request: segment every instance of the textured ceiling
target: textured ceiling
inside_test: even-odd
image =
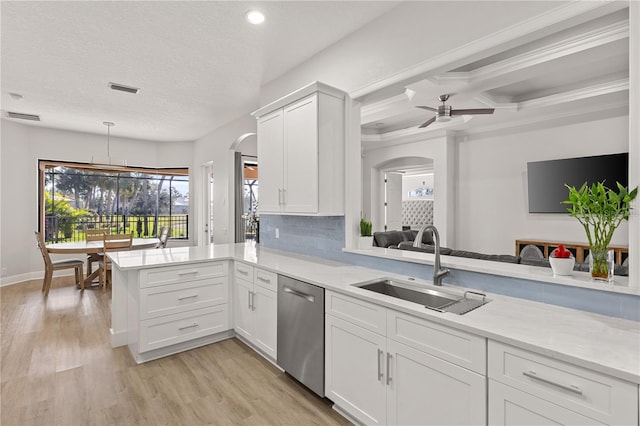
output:
[[[394,7],[398,3],[375,1],[334,2],[294,1],[264,2],[214,1],[118,2],[81,1],[59,2],[1,1],[2,109],[40,115],[43,122],[33,125],[104,134],[103,121],[116,122],[112,134],[117,136],[161,141],[179,141],[194,140],[249,111],[257,106],[260,87]],[[268,21],[261,26],[252,26],[244,21],[244,13],[253,6],[265,12]],[[113,82],[141,88],[139,95],[111,91],[106,85]],[[8,93],[18,93],[24,97],[20,100],[13,100]]]

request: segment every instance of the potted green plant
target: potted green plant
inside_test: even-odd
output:
[[[570,215],[578,220],[586,232],[589,246],[590,262],[590,271],[592,279],[608,281],[613,280],[613,257],[609,247],[614,232],[623,220],[628,220],[631,208],[630,204],[636,197],[638,193],[638,186],[630,192],[617,181],[617,192],[605,186],[603,181],[589,185],[585,183],[579,188],[567,185],[569,192],[569,198],[561,203],[569,205],[567,209]]]
[[[359,222],[360,230],[359,247],[364,249],[372,247],[373,243],[372,230],[372,223],[366,219],[365,215],[361,214],[360,224]]]

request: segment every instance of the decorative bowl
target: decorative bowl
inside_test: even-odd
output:
[[[554,276],[567,276],[571,275],[575,264],[575,258],[572,256],[568,258],[550,257],[549,256],[549,260]]]

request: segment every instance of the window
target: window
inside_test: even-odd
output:
[[[245,234],[245,240],[251,240],[256,239],[256,236],[259,230],[258,227],[258,218],[257,214],[258,208],[258,166],[257,162],[251,161],[251,162],[245,160],[243,168],[243,214]]]
[[[189,182],[188,169],[164,169],[129,167],[114,167],[39,160],[39,225],[44,231],[45,241],[81,241],[85,239],[85,229],[111,228],[112,233],[133,233],[134,237],[158,237],[164,227],[170,228],[170,238],[186,239],[189,237],[188,217],[189,211]]]

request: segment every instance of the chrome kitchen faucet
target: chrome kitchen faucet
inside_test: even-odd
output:
[[[413,247],[420,248],[422,243],[422,237],[425,230],[432,230],[435,242],[435,252],[434,250],[435,260],[434,267],[433,284],[437,286],[442,286],[442,282],[443,278],[449,274],[450,270],[447,268],[441,268],[440,257],[440,238],[439,233],[437,229],[434,225],[425,225],[420,228],[417,234],[414,241]]]

